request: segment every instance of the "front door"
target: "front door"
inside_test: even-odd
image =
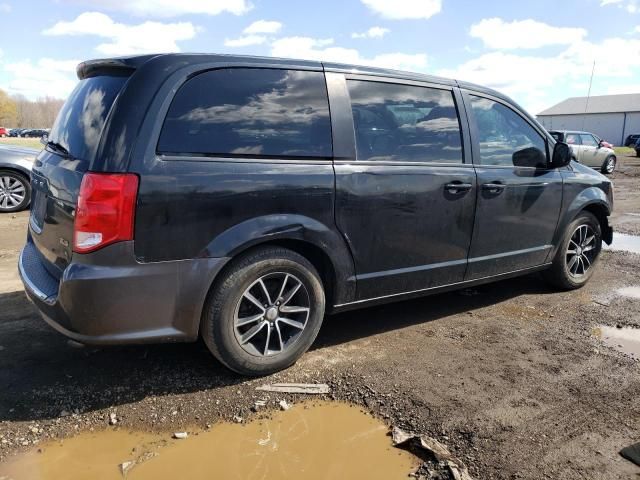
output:
[[[335,160],[336,184],[336,221],[351,249],[355,263],[358,296],[360,300],[421,290],[463,281],[475,210],[476,181],[473,166],[465,157],[459,118],[453,88],[442,85],[411,85],[351,77],[346,82],[346,104],[350,101],[356,144],[356,159]],[[336,112],[332,103],[332,116]]]
[[[576,133],[566,133],[565,138],[565,142],[570,146],[574,159],[579,162],[581,161],[582,149],[582,145],[580,137],[580,134]]]
[[[536,127],[508,105],[497,99],[477,95],[470,92],[464,96],[470,118],[478,187],[476,214],[473,237],[469,255],[469,265],[465,279],[470,280],[516,271],[544,264],[551,249],[562,201],[562,176],[557,170],[547,168],[548,151],[546,138]]]
[[[598,141],[590,134],[580,134],[581,141],[582,145],[580,162],[591,167],[601,167],[607,156],[607,152],[601,148]]]

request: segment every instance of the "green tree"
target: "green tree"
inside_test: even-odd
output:
[[[0,126],[4,126],[15,127],[17,120],[17,109],[16,102],[11,98],[2,90],[0,90]]]

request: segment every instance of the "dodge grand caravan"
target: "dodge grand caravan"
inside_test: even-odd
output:
[[[459,288],[538,271],[560,289],[573,289],[584,285],[593,273],[603,242],[612,242],[608,221],[613,199],[611,182],[593,170],[571,160],[568,145],[556,141],[528,114],[502,93],[470,84],[436,77],[349,65],[238,56],[173,54],[88,61],[77,66],[79,83],[66,102],[32,170],[33,199],[28,237],[18,265],[27,293],[53,328],[79,342],[98,344],[193,341],[200,335],[220,362],[242,374],[259,375],[287,368],[313,344],[325,314]]]

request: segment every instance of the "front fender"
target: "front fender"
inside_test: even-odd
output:
[[[345,299],[353,300],[355,296],[355,280],[348,280],[355,278],[355,270],[352,258],[347,246],[340,234],[317,220],[302,215],[288,214],[273,214],[253,218],[237,224],[231,227],[220,234],[209,243],[203,255],[209,257],[233,257],[252,247],[269,242],[293,240],[310,244],[319,249],[331,260],[335,274],[335,283],[333,287],[335,305],[343,303]]]
[[[600,209],[603,214],[600,219],[603,223],[602,228],[603,240],[609,245],[612,240],[612,229],[609,227],[607,217],[611,214],[612,206],[607,194],[600,186],[590,186],[585,189],[583,184],[580,188],[576,188],[576,184],[565,184],[563,199],[563,205],[559,219],[558,226],[555,233],[553,242],[554,248],[549,254],[548,262],[554,257],[557,249],[560,244],[567,227],[580,212],[586,209],[591,210],[595,210]]]

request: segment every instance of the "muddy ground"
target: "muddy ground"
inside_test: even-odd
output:
[[[640,326],[640,300],[614,295],[618,288],[640,284],[640,255],[606,251],[590,284],[578,292],[560,293],[550,290],[537,274],[461,292],[455,292],[328,317],[312,350],[291,369],[268,378],[249,380],[230,373],[212,358],[202,343],[96,349],[74,345],[45,325],[25,297],[16,272],[17,255],[23,242],[28,215],[24,213],[0,216],[0,455],[2,459],[50,439],[92,429],[124,427],[168,431],[209,424],[238,416],[249,419],[256,414],[250,410],[257,399],[268,398],[269,407],[284,396],[254,391],[256,386],[274,381],[327,382],[332,388],[332,398],[354,401],[386,422],[436,437],[462,459],[476,479],[596,479],[638,478],[640,468],[618,456],[619,449],[640,440],[640,362],[603,345],[591,334],[598,324]],[[613,221],[617,231],[640,234],[640,160],[627,156],[614,174],[616,210]],[[108,426],[110,413],[116,413],[117,427]],[[293,404],[302,397],[286,396]]]

